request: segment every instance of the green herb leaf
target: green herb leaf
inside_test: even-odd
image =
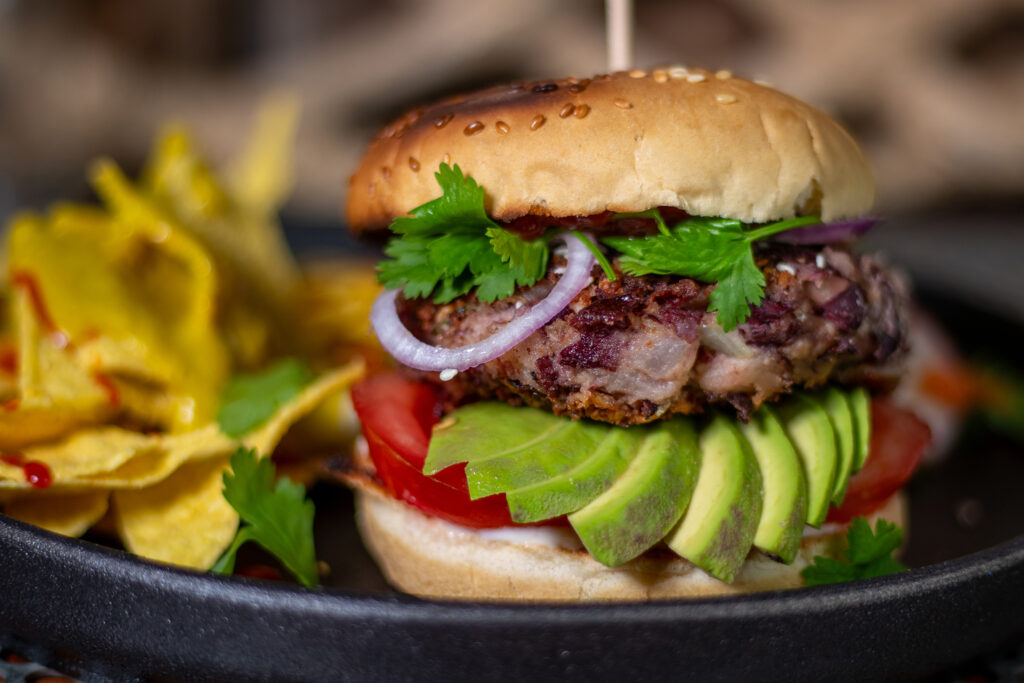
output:
[[[528,286],[540,279],[546,272],[549,254],[546,240],[525,241],[488,218],[484,206],[484,191],[471,177],[463,175],[459,167],[442,164],[435,175],[443,195],[412,210],[411,215],[395,219],[390,226],[395,235],[384,249],[387,259],[378,265],[379,280],[389,289],[402,288],[406,297],[415,298],[432,296],[435,303],[445,303],[477,287],[477,295],[485,303],[510,296],[518,285]]]
[[[260,459],[254,450],[239,448],[230,458],[232,472],[226,472],[223,476],[225,498],[238,513],[243,524],[231,545],[214,566],[213,571],[221,573],[233,572],[237,550],[247,541],[254,541],[276,557],[305,586],[315,586],[319,583],[313,535],[314,504],[305,498],[305,488],[284,477],[274,485],[274,467],[269,458]]]
[[[294,358],[286,358],[261,372],[234,376],[226,385],[217,418],[223,432],[233,438],[242,436],[265,422],[283,405],[292,400],[313,378],[313,374],[303,362]]]
[[[846,562],[820,556],[816,556],[812,565],[804,569],[801,574],[807,585],[820,585],[860,579],[871,578],[901,572],[907,569],[902,563],[892,557],[892,553],[902,544],[902,530],[894,524],[881,519],[877,520],[874,532],[864,517],[854,518],[847,532]]]
[[[762,302],[765,279],[753,260],[752,243],[780,232],[820,221],[817,217],[803,217],[775,223],[750,230],[740,221],[732,219],[692,217],[671,228],[666,227],[656,209],[642,214],[623,214],[618,217],[635,217],[656,218],[660,234],[644,237],[605,237],[602,242],[623,254],[619,262],[624,271],[632,275],[659,274],[676,274],[718,284],[710,296],[710,310],[718,313],[717,320],[727,332],[749,318],[751,307]]]

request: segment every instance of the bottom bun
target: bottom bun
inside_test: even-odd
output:
[[[363,539],[390,582],[399,590],[423,597],[492,600],[561,601],[600,600],[650,600],[751,592],[803,586],[800,573],[816,555],[838,558],[845,547],[845,525],[826,525],[820,530],[808,529],[794,563],[785,565],[754,549],[732,585],[720,581],[665,548],[659,548],[614,569],[600,564],[584,550],[561,547],[537,539],[536,528],[479,532],[424,515],[410,506],[367,488],[357,492],[357,518]],[[905,528],[905,499],[899,493],[869,519],[885,518]],[[554,531],[554,537],[563,532],[569,546],[575,538],[569,529]]]

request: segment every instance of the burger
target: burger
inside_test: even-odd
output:
[[[651,599],[796,587],[815,557],[842,558],[851,519],[903,521],[901,489],[928,443],[928,426],[890,398],[909,356],[910,317],[907,287],[878,257],[855,250],[856,238],[872,227],[873,175],[854,139],[829,116],[773,88],[719,72],[678,67],[494,87],[412,110],[375,137],[349,184],[347,219],[353,232],[388,239],[378,272],[385,290],[375,303],[370,321],[398,370],[373,376],[352,390],[365,440],[343,476],[357,491],[357,516],[363,538],[392,584],[419,596],[510,600]]]

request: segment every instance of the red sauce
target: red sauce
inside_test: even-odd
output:
[[[18,357],[17,350],[12,346],[4,345],[0,347],[0,372],[16,376],[18,367]]]
[[[16,398],[7,401],[0,406],[0,408],[5,412],[14,412],[19,408],[20,404],[20,400]]]
[[[236,569],[235,574],[239,576],[275,581],[283,581],[284,579],[280,571],[273,567],[261,564],[254,564]]]
[[[558,228],[572,230],[585,230],[600,235],[622,235],[627,236],[653,234],[657,232],[657,225],[653,219],[643,218],[624,218],[612,220],[616,213],[609,211],[587,216],[552,217],[529,215],[502,224],[504,228],[527,240],[537,239],[549,228]],[[659,211],[664,221],[670,225],[683,220],[689,216],[688,212],[672,207],[659,207]]]
[[[44,302],[37,278],[25,271],[16,271],[11,274],[11,284],[22,288],[29,294],[30,302],[40,326],[45,330],[54,345],[59,348],[66,349],[71,349],[70,339],[66,332],[60,329],[56,324]]]
[[[121,401],[120,393],[116,385],[108,375],[100,371],[93,372],[93,379],[104,391],[107,395],[108,401],[111,406],[119,406]]]
[[[20,467],[23,471],[26,480],[33,488],[48,488],[52,483],[53,478],[52,473],[48,467],[44,464],[36,461],[26,461],[25,456],[20,453],[4,453],[0,455],[0,462],[16,467]]]

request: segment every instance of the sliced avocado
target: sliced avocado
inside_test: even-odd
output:
[[[655,425],[628,428],[643,435],[638,452],[625,471],[612,486],[588,504],[567,518],[591,555],[607,566],[619,565],[641,554],[663,538],[676,524],[687,508],[693,492],[700,463],[696,429],[691,419],[675,418]]]
[[[867,390],[861,387],[855,389],[848,395],[853,419],[855,438],[855,455],[853,471],[857,472],[863,467],[868,457],[870,448],[871,426],[870,396]]]
[[[776,556],[785,563],[791,563],[799,549],[806,519],[807,495],[807,484],[800,460],[778,417],[768,406],[762,406],[753,416],[749,423],[739,425],[741,432],[747,440],[758,463],[763,481],[763,508],[753,543],[760,550]]]
[[[471,498],[475,499],[527,486],[560,474],[581,463],[592,455],[603,438],[613,427],[583,420],[577,421],[555,416],[542,410],[485,402],[470,405],[456,410],[434,428],[423,472],[430,475],[454,464],[465,462],[468,487]]]
[[[778,413],[786,432],[794,446],[803,466],[808,488],[807,524],[817,527],[825,520],[834,489],[838,462],[835,433],[827,413],[816,401],[803,394],[796,394],[780,406]]]
[[[845,393],[834,387],[830,388],[815,397],[826,411],[828,415],[835,433],[838,462],[831,502],[836,506],[840,505],[845,497],[850,475],[852,474],[855,457],[856,439],[852,412],[849,402]]]
[[[731,419],[718,414],[700,434],[701,467],[693,497],[681,521],[665,539],[671,549],[722,581],[731,582],[749,553],[762,511],[762,477],[756,460],[748,443]]]
[[[532,485],[508,491],[506,496],[512,520],[518,523],[529,523],[549,519],[570,513],[582,508],[614,484],[640,450],[645,436],[645,430],[633,428],[615,428],[609,430],[592,455],[578,465],[556,476]]]

